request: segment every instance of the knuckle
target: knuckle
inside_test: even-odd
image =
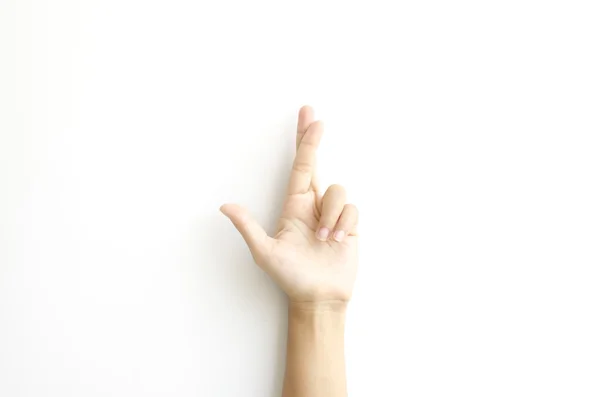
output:
[[[338,184],[333,184],[327,189],[327,193],[331,194],[329,195],[341,196],[345,196],[346,191],[344,187],[342,185]]]
[[[337,223],[339,217],[335,215],[337,214],[332,213],[329,213],[322,215],[320,221],[321,226],[332,227]]]
[[[355,216],[358,216],[359,211],[355,204],[346,204],[344,210]]]
[[[318,145],[316,141],[309,139],[303,138],[300,143],[300,145],[305,147],[308,149],[312,150],[316,149]]]
[[[311,166],[309,162],[303,161],[296,161],[293,166],[293,170],[303,173],[307,173],[311,171]]]

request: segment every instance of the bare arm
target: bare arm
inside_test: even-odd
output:
[[[332,184],[322,196],[316,182],[315,161],[317,148],[323,134],[323,123],[314,120],[313,110],[304,106],[299,113],[296,145],[297,149],[286,198],[275,236],[270,238],[261,226],[241,206],[226,204],[220,208],[230,219],[243,236],[257,264],[274,279],[289,297],[287,362],[284,383],[283,397],[346,397],[346,387],[344,353],[344,333],[346,306],[350,299],[356,274],[358,238],[356,232],[358,212],[355,206],[346,203],[345,188]]]
[[[299,304],[291,302],[289,307],[288,322],[288,339],[286,373],[284,383],[283,397],[301,397],[305,396],[326,397],[338,397],[346,396],[346,387],[344,353],[344,337],[345,315],[346,306],[344,302],[304,303]]]

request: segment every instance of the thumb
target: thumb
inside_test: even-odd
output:
[[[235,204],[225,204],[220,207],[220,211],[231,220],[233,224],[237,229],[244,239],[250,250],[255,260],[265,255],[269,246],[270,238],[261,226],[251,215],[245,208]]]

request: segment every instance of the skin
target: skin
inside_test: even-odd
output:
[[[357,268],[357,234],[358,212],[355,206],[347,203],[345,189],[339,185],[331,185],[322,196],[318,187],[315,168],[316,152],[324,132],[323,123],[315,120],[312,108],[305,106],[299,110],[296,143],[296,154],[281,215],[278,221],[276,234],[271,238],[246,209],[234,204],[224,204],[220,210],[229,218],[244,238],[256,263],[279,285],[289,298],[287,357],[283,393],[283,397],[340,397],[347,396],[344,357],[344,333],[346,308],[351,296]]]

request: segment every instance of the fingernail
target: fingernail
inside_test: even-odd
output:
[[[345,233],[345,232],[341,230],[334,232],[334,239],[339,242],[341,242],[343,240]]]
[[[324,227],[319,229],[317,234],[317,238],[322,241],[326,241],[329,235],[329,229]]]

